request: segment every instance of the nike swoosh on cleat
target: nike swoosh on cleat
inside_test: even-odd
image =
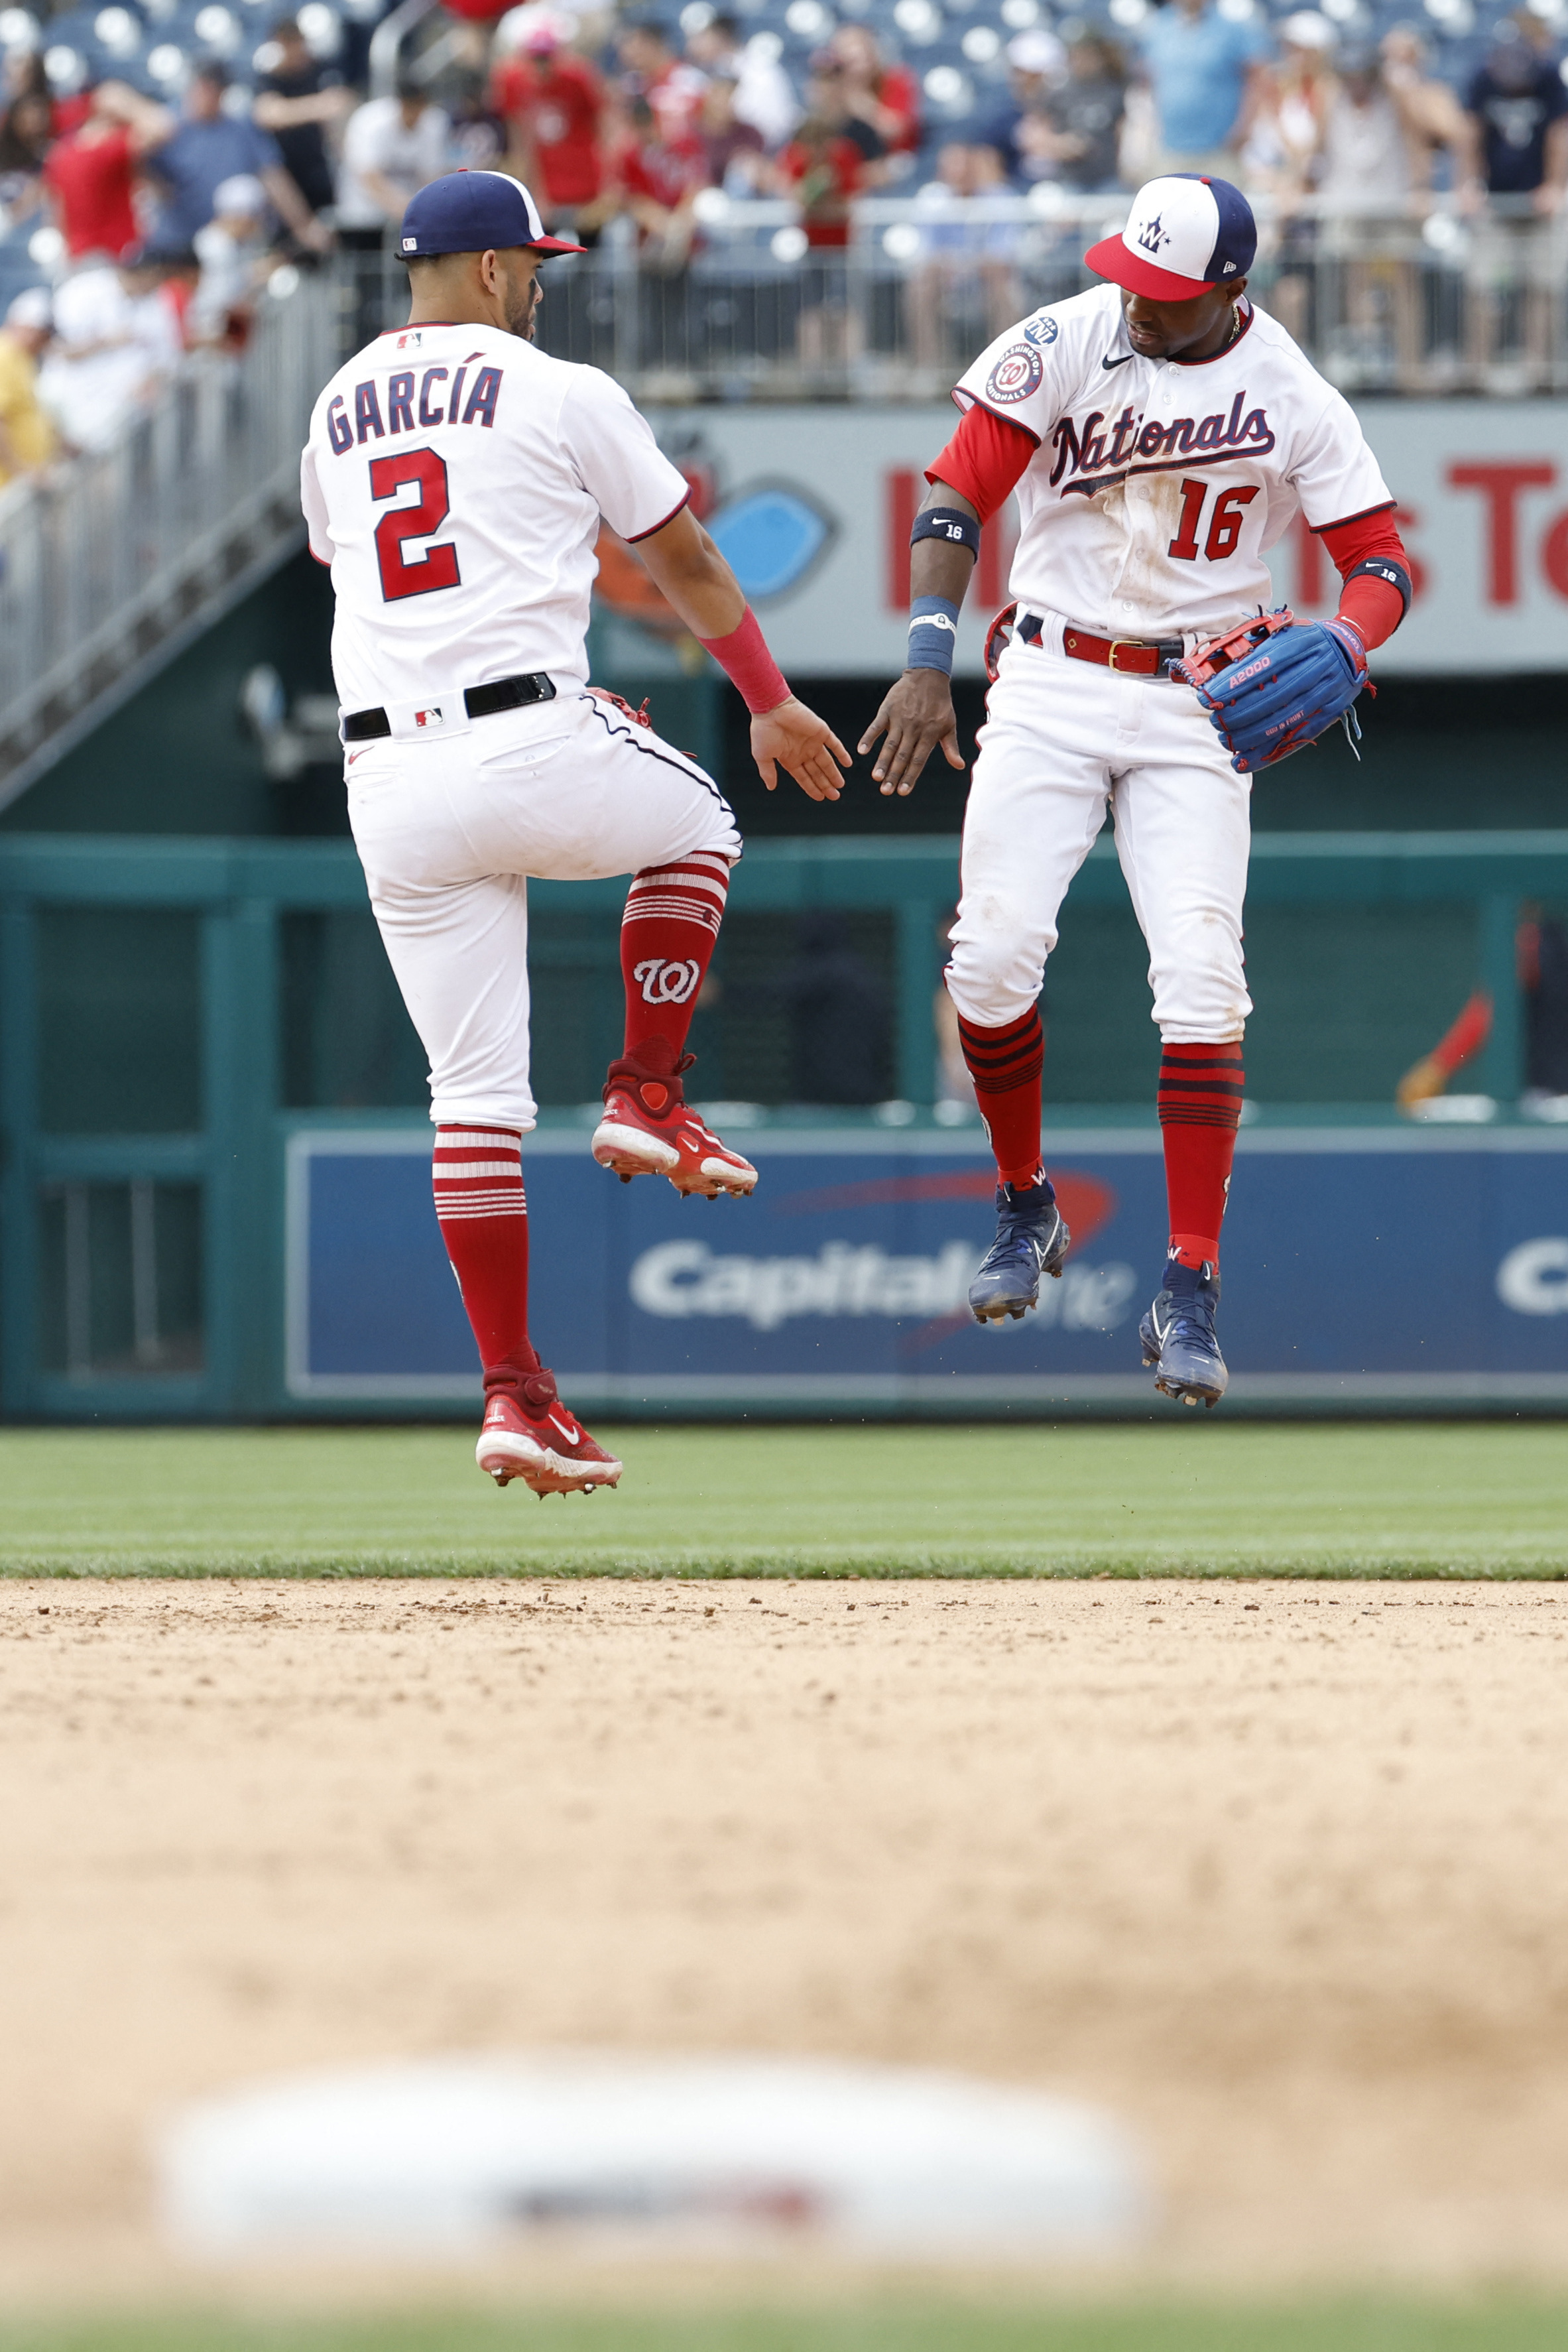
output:
[[[1140,354],[1130,352],[1116,358],[1106,357],[1102,360],[1102,366],[1103,370],[1109,371],[1127,363]]]

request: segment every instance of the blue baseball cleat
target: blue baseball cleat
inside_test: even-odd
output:
[[[998,1220],[997,1236],[968,1289],[968,1303],[977,1321],[998,1323],[1008,1316],[1017,1319],[1038,1304],[1040,1276],[1059,1276],[1071,1244],[1070,1231],[1057,1206],[1053,1190],[1042,1172],[1030,1187],[998,1184],[996,1196]]]
[[[1194,1408],[1201,1402],[1211,1410],[1227,1390],[1228,1375],[1218,1344],[1214,1322],[1221,1291],[1218,1268],[1207,1261],[1197,1270],[1173,1257],[1166,1262],[1166,1283],[1139,1325],[1145,1364],[1156,1368],[1156,1390]]]

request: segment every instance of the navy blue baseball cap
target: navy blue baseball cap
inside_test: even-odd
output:
[[[1252,210],[1241,191],[1225,180],[1195,174],[1170,174],[1150,181],[1135,194],[1124,231],[1097,243],[1085,256],[1086,265],[1098,275],[1137,293],[1166,301],[1186,299],[1245,276],[1255,259],[1258,235]]]
[[[398,252],[404,258],[527,247],[545,255],[576,254],[587,249],[580,245],[548,235],[529,190],[519,180],[497,171],[455,171],[431,182],[415,194],[405,210],[398,239]]]

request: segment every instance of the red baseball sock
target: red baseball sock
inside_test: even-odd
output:
[[[528,1232],[518,1132],[486,1125],[438,1127],[433,1158],[433,1184],[436,1213],[483,1363],[486,1398],[498,1391],[518,1392],[521,1382],[540,1367],[528,1337]]]
[[[1044,1036],[1037,1006],[1025,1015],[997,1029],[979,1027],[959,1014],[958,1030],[966,1066],[975,1085],[977,1098],[1003,1182],[1025,1187],[1036,1181],[1040,1171],[1041,1082]]]
[[[679,1056],[688,1030],[695,1003],[714,949],[726,904],[730,861],[721,854],[706,850],[634,875],[622,919],[621,950],[626,1004],[624,1055],[631,1059],[649,1039],[663,1037]]]
[[[1163,1046],[1158,1094],[1158,1114],[1163,1131],[1170,1227],[1169,1250],[1188,1267],[1218,1264],[1220,1227],[1224,1213],[1244,1089],[1244,1072],[1239,1042],[1218,1044],[1166,1044]]]

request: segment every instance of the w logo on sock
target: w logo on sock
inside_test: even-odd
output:
[[[633,977],[639,984],[643,1001],[650,1005],[685,1003],[694,995],[702,976],[702,967],[696,960],[682,961],[646,959],[633,966]]]

